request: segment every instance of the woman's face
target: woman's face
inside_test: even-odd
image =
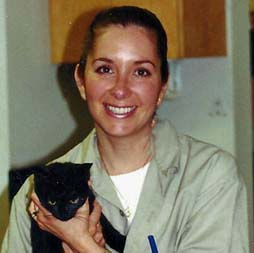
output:
[[[111,136],[118,137],[150,133],[152,117],[166,90],[166,86],[161,83],[160,60],[157,54],[156,41],[152,33],[143,28],[133,25],[125,27],[113,25],[100,30],[97,33],[94,45],[92,50],[88,56],[83,81],[78,77],[76,72],[76,80],[82,97],[87,100],[88,106],[95,123],[96,130]]]

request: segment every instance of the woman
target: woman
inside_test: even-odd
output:
[[[117,7],[102,12],[96,17],[89,30],[82,59],[75,71],[75,78],[82,98],[86,100],[96,128],[84,141],[58,160],[78,163],[92,162],[91,174],[92,186],[103,212],[120,232],[127,235],[125,252],[151,252],[148,235],[152,235],[156,242],[159,252],[205,252],[249,252],[248,243],[247,206],[245,189],[234,161],[230,155],[214,146],[203,143],[186,136],[178,135],[172,126],[167,122],[155,120],[154,115],[166,92],[168,76],[167,55],[167,38],[161,24],[153,14],[145,10],[134,7]],[[49,213],[41,206],[36,196],[32,193],[32,203],[29,208],[30,214],[37,213],[33,217],[43,229],[47,230],[61,238],[67,252],[76,252],[93,253],[106,252],[100,230],[96,229],[101,210],[98,204],[90,217],[87,205],[82,206],[74,218],[64,223],[46,215]],[[5,239],[2,252],[17,252],[13,249],[21,248],[20,252],[30,252],[28,231],[29,225],[29,215],[25,210],[25,195],[31,187],[28,180],[15,198],[12,210],[9,231]]]

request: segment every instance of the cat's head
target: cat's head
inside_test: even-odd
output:
[[[75,214],[78,208],[82,206],[86,200],[88,196],[90,189],[88,183],[90,176],[90,168],[92,164],[88,163],[81,164],[67,163],[52,163],[52,164],[38,168],[38,170],[34,173],[35,191],[39,198],[42,205],[48,210],[57,218],[64,221],[72,218]]]

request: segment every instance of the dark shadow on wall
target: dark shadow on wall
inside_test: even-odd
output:
[[[74,72],[76,64],[64,64],[59,66],[58,71],[58,83],[64,97],[68,104],[70,112],[73,117],[75,121],[77,126],[75,131],[66,143],[66,145],[72,146],[84,139],[85,136],[90,132],[93,127],[93,121],[89,113],[88,107],[86,102],[82,99],[80,95],[74,79]]]
[[[26,166],[32,166],[36,164],[44,164],[57,158],[65,153],[80,142],[86,137],[93,127],[93,121],[89,113],[88,109],[87,104],[81,97],[75,83],[74,76],[74,71],[76,64],[63,64],[59,66],[57,72],[58,82],[59,88],[68,105],[70,113],[75,121],[76,128],[66,140],[59,146],[54,150],[50,152],[40,159],[32,163]]]

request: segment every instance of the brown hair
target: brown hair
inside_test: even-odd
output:
[[[157,40],[157,50],[161,63],[161,79],[163,83],[167,82],[169,74],[169,70],[167,58],[167,36],[165,31],[161,23],[157,17],[151,12],[145,9],[133,6],[123,6],[119,7],[114,7],[107,9],[103,10],[96,15],[90,26],[88,30],[85,38],[83,51],[80,62],[79,67],[79,73],[83,78],[87,57],[93,45],[96,38],[96,32],[98,29],[107,27],[111,25],[123,25],[121,26],[135,25],[143,27],[155,33]]]

